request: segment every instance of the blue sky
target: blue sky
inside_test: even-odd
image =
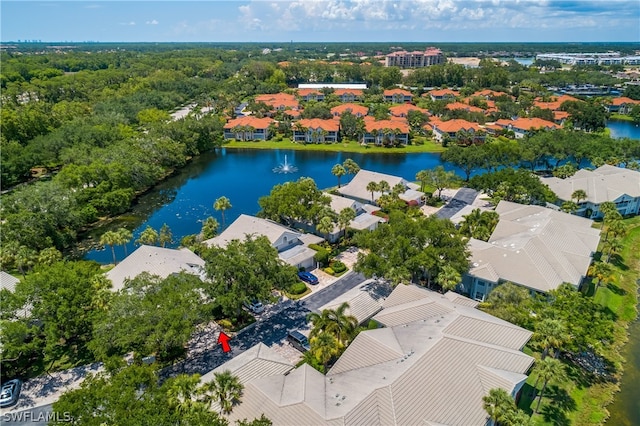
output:
[[[0,38],[3,42],[16,40],[130,42],[255,42],[324,41],[487,42],[545,42],[640,41],[640,0],[612,0],[571,1],[551,0],[282,0],[174,1],[11,1],[1,0],[0,5]]]

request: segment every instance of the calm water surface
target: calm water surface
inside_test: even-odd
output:
[[[123,226],[134,231],[134,241],[148,224],[157,230],[165,223],[171,228],[176,247],[183,236],[200,232],[202,220],[212,215],[222,224],[221,213],[212,209],[213,202],[220,196],[228,196],[233,207],[225,212],[226,224],[232,223],[241,213],[254,215],[259,211],[258,198],[268,194],[274,185],[304,177],[312,177],[321,189],[337,185],[337,179],[330,172],[332,166],[350,157],[365,169],[401,176],[409,180],[415,180],[415,175],[419,170],[431,168],[441,164],[439,154],[368,154],[275,150],[243,150],[222,148],[218,151],[200,156],[176,175],[172,177],[141,198],[131,213],[119,218],[112,227]],[[92,250],[84,257],[103,263],[112,263],[111,250]],[[297,166],[297,172],[288,174],[273,173],[273,168],[285,162],[285,155],[288,163]],[[116,247],[116,253],[119,260],[125,257],[124,248]],[[352,176],[344,176],[341,180],[342,185],[350,180]],[[455,170],[462,176],[461,172],[450,165],[444,164],[446,169]],[[135,249],[133,241],[128,247],[128,253]],[[96,239],[105,229],[101,229],[94,234]]]
[[[623,138],[640,139],[640,125],[638,125],[628,121],[616,121],[612,120],[607,123],[607,128],[610,128],[611,137],[616,138]]]

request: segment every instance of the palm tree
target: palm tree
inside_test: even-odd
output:
[[[328,238],[328,235],[332,232],[334,228],[334,224],[331,218],[327,216],[323,216],[320,220],[316,226],[316,230],[327,238]]]
[[[221,414],[231,414],[233,406],[240,402],[244,386],[240,381],[238,377],[232,374],[228,369],[220,373],[214,373],[214,377],[212,381],[204,384],[201,389],[202,399],[205,403],[210,404],[215,401],[220,407]]]
[[[62,260],[63,257],[60,251],[53,247],[49,247],[42,250],[38,255],[37,259],[37,263],[43,265],[51,265],[57,262]]]
[[[605,284],[611,281],[613,272],[613,270],[610,264],[605,262],[597,261],[592,263],[588,269],[587,274],[589,276],[597,279],[595,288],[594,293],[596,292],[600,284],[604,282]]]
[[[546,318],[541,321],[536,323],[533,339],[541,344],[543,348],[541,359],[545,359],[550,349],[552,349],[554,353],[554,358],[558,358],[561,346],[569,339],[567,327],[563,321],[556,319]]]
[[[23,245],[21,245],[16,252],[14,256],[15,262],[18,269],[21,273],[24,279],[26,275],[26,271],[30,269],[34,265],[34,261],[36,258],[36,252],[28,247]]]
[[[578,206],[575,202],[571,201],[566,201],[561,205],[560,210],[566,213],[572,214],[574,213],[578,210]]]
[[[339,212],[338,219],[338,223],[340,227],[343,231],[343,237],[346,236],[346,229],[350,222],[356,218],[356,212],[351,208],[348,207],[343,209]]]
[[[483,407],[493,422],[496,423],[503,419],[506,414],[514,408],[514,402],[508,392],[501,388],[491,388],[488,394],[483,397]]]
[[[132,240],[133,236],[132,232],[125,228],[119,228],[116,232],[118,233],[119,237],[120,245],[122,245],[124,250],[125,256],[125,257],[128,256],[127,249],[127,244]]]
[[[117,232],[113,231],[106,231],[100,238],[100,244],[104,246],[110,246],[112,251],[113,261],[114,265],[117,264],[115,250],[115,245],[119,245],[121,240]]]
[[[209,239],[214,237],[217,233],[219,226],[219,224],[216,219],[212,217],[207,217],[203,222],[201,232],[203,240]]]
[[[561,381],[565,374],[564,365],[557,359],[548,357],[543,360],[538,361],[534,367],[538,374],[538,378],[536,381],[536,388],[538,380],[542,380],[543,384],[539,396],[538,394],[539,399],[536,407],[535,412],[538,413],[542,398],[548,384],[552,381]]]
[[[338,183],[338,188],[340,188],[341,187],[340,182],[341,177],[348,173],[347,172],[345,168],[340,164],[337,164],[332,167],[331,172],[333,175],[337,177]]]
[[[367,191],[371,192],[371,199],[372,203],[375,203],[374,196],[374,192],[379,191],[379,184],[375,182],[372,181],[367,184],[366,189]]]
[[[580,204],[581,201],[586,199],[587,195],[586,191],[581,189],[577,189],[571,194],[571,198],[572,200],[576,199],[576,204]]]
[[[604,227],[605,233],[605,242],[608,241],[610,235],[617,237],[623,236],[626,232],[626,228],[622,220],[615,220],[606,222]]]
[[[354,316],[345,314],[349,306],[348,302],[344,302],[336,310],[328,309],[324,309],[320,314],[316,313],[310,313],[307,317],[308,321],[313,322],[313,329],[311,330],[310,337],[318,336],[321,333],[328,333],[332,335],[342,344],[347,345],[353,337],[358,325],[358,321]]]
[[[421,186],[421,192],[425,192],[425,187],[426,185],[429,181],[429,174],[427,170],[421,170],[416,174],[415,178],[420,182]]]
[[[317,360],[323,365],[324,372],[326,375],[328,364],[333,357],[339,354],[342,347],[342,345],[336,337],[331,334],[326,332],[323,332],[310,339],[310,351]]]
[[[169,405],[174,408],[183,415],[192,413],[201,407],[201,402],[194,399],[197,393],[200,378],[199,374],[192,375],[182,374],[172,379],[168,387],[167,394],[168,398],[167,400]]]
[[[600,210],[605,218],[605,220],[608,214],[611,219],[611,214],[618,211],[617,210],[616,204],[610,201],[607,201],[600,204]]]
[[[347,172],[347,174],[353,175],[357,174],[360,170],[360,168],[358,164],[353,160],[351,158],[347,158],[342,164],[345,169]]]
[[[222,226],[224,229],[225,223],[225,217],[224,212],[228,209],[232,208],[230,201],[227,197],[223,196],[222,196],[215,200],[213,207],[216,211],[221,211],[222,219]]]
[[[384,180],[380,182],[379,181],[379,186],[378,190],[383,193],[387,193],[391,191],[391,188],[388,182]]]
[[[622,250],[624,246],[619,238],[615,238],[611,240],[606,242],[605,246],[607,249],[607,257],[606,262],[609,263],[613,254],[617,254],[618,253]]]
[[[159,240],[159,233],[150,226],[148,225],[142,232],[139,237],[136,241],[137,244],[142,245],[157,245]]]
[[[456,269],[449,265],[444,265],[441,270],[439,274],[437,275],[436,280],[441,287],[443,293],[446,291],[453,290],[457,285],[461,283],[462,278],[460,273]]]
[[[160,229],[158,241],[163,248],[167,245],[165,244],[170,244],[173,242],[173,238],[171,230],[169,226],[165,223],[164,223]]]

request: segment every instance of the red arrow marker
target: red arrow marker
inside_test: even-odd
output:
[[[225,353],[229,352],[231,349],[229,343],[228,343],[231,338],[225,333],[221,331],[218,337],[217,342],[218,344],[222,344],[222,348]]]

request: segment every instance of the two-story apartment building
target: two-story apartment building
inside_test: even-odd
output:
[[[483,128],[477,123],[471,122],[461,119],[455,119],[444,121],[433,119],[424,127],[428,130],[432,130],[433,136],[438,142],[442,143],[444,139],[448,139],[456,141],[463,131],[465,137],[476,143],[484,142],[486,136]]]
[[[362,138],[362,143],[372,143],[377,145],[390,144],[408,144],[409,140],[409,134],[410,130],[406,120],[375,120],[372,116],[367,116],[364,121],[365,123],[365,132]]]
[[[516,139],[521,139],[535,131],[540,130],[554,130],[560,128],[561,126],[553,122],[538,118],[518,118],[514,120],[502,119],[496,121],[495,124],[500,127],[507,130],[513,131]]]
[[[258,140],[267,140],[269,137],[269,129],[274,120],[268,117],[258,118],[251,116],[243,116],[229,121],[223,127],[225,140],[234,139],[243,141]]]
[[[339,131],[339,120],[331,119],[326,120],[322,119],[301,119],[292,125],[293,136],[293,140],[297,142],[314,143],[333,143],[338,141]]]
[[[334,94],[340,98],[340,101],[344,103],[349,102],[354,102],[362,99],[363,95],[363,90],[359,89],[350,89],[335,89]]]
[[[399,103],[404,103],[411,102],[413,98],[413,94],[408,90],[396,88],[397,89],[390,89],[384,90],[383,94],[384,98],[384,101],[388,102]]]
[[[592,171],[584,169],[578,170],[573,176],[563,179],[555,177],[540,177],[541,182],[547,185],[558,197],[558,203],[560,204],[566,201],[579,201],[576,215],[594,219],[602,218],[603,214],[600,210],[600,205],[604,202],[613,202],[622,216],[640,215],[640,172],[624,168],[608,165],[604,165]],[[571,198],[576,190],[583,190],[587,195],[586,199],[578,200]]]
[[[348,111],[352,114],[357,117],[365,117],[368,113],[368,107],[362,105],[351,103],[345,103],[331,108],[331,112],[334,117],[340,117],[344,113]]]

